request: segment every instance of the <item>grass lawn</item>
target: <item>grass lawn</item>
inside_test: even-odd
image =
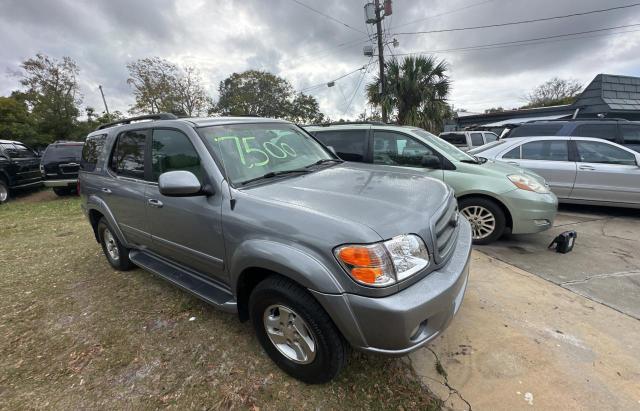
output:
[[[115,271],[109,266],[81,211],[78,198],[57,198],[50,191],[41,191],[0,206],[0,409],[149,409],[153,408],[226,409],[438,409],[438,405],[403,361],[353,352],[347,369],[333,382],[320,386],[308,386],[285,375],[262,352],[249,323],[240,323],[236,316],[220,312],[147,272],[138,269],[126,273]]]

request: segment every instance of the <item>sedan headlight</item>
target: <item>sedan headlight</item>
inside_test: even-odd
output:
[[[544,185],[531,178],[524,175],[518,174],[513,174],[507,176],[510,181],[517,187],[524,190],[536,192],[545,194],[550,192],[548,188]]]
[[[362,284],[375,287],[381,287],[388,286],[411,276],[428,266],[429,262],[429,256],[426,246],[421,238],[412,234],[398,236],[384,242],[366,245],[346,245],[336,248],[334,252],[337,259],[354,280]]]

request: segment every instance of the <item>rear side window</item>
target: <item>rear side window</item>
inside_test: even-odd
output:
[[[43,161],[49,162],[70,161],[80,161],[83,150],[83,144],[52,144],[47,147],[44,153],[43,157]]]
[[[527,124],[514,128],[508,136],[509,138],[514,137],[543,136],[549,136],[556,135],[562,128],[564,124]]]
[[[634,125],[628,124],[630,125],[622,125],[620,126],[624,144],[635,145],[640,145],[640,125]]]
[[[161,174],[170,171],[184,170],[192,172],[202,183],[202,171],[200,159],[195,149],[187,136],[179,131],[171,130],[161,130],[153,130],[152,143],[152,169],[153,181],[157,181]]]
[[[535,160],[558,161],[568,161],[568,146],[566,141],[560,140],[546,140],[544,141],[536,141],[524,144],[522,147],[522,159]]]
[[[359,130],[339,131],[320,131],[316,132],[315,137],[325,145],[333,147],[333,148],[340,158],[347,161],[363,162],[366,150],[366,144],[367,134],[366,130]]]
[[[571,134],[572,136],[591,137],[604,139],[614,141],[616,138],[617,127],[616,124],[583,124],[577,126]]]
[[[88,136],[82,149],[82,154],[80,162],[80,167],[82,170],[91,172],[95,170],[98,159],[104,147],[107,135],[105,134],[96,135]]]
[[[470,133],[471,141],[472,146],[476,147],[481,146],[484,144],[482,133]]]
[[[466,146],[467,144],[466,139],[466,135],[463,133],[446,133],[439,136],[443,139],[451,144],[458,146]]]
[[[120,175],[136,178],[144,179],[145,163],[145,151],[147,131],[128,131],[119,135],[110,161],[111,169]]]
[[[615,146],[606,143],[594,141],[576,141],[578,152],[580,162],[612,164],[629,165],[636,165],[636,159],[634,154]]]
[[[498,136],[496,134],[492,133],[484,133],[486,143],[490,143],[498,140]]]
[[[508,152],[501,157],[504,159],[520,159],[520,147],[516,147]]]

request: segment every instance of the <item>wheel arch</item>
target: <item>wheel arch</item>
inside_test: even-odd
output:
[[[494,196],[486,193],[477,193],[471,192],[473,193],[466,193],[456,198],[459,202],[466,199],[475,198],[482,198],[493,202],[501,208],[504,213],[506,221],[506,225],[509,229],[513,229],[513,220],[511,212],[507,206],[504,203]]]

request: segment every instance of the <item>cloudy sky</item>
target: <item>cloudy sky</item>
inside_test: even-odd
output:
[[[141,58],[158,56],[179,64],[195,66],[199,69],[210,93],[216,98],[218,83],[231,74],[249,69],[268,70],[286,78],[299,90],[307,90],[319,100],[322,111],[334,118],[353,118],[367,108],[362,85],[371,81],[377,69],[376,64],[337,81],[335,87],[310,87],[337,78],[371,62],[362,52],[363,46],[370,44],[373,27],[364,23],[363,0],[325,0],[321,2],[308,0],[93,0],[0,0],[0,69],[0,94],[6,95],[20,86],[14,73],[21,61],[39,52],[55,57],[70,56],[79,64],[83,105],[103,109],[97,85],[102,84],[111,110],[126,111],[132,103],[132,94],[127,82],[126,63]],[[400,44],[385,49],[386,55],[426,52],[448,61],[453,84],[450,100],[456,107],[478,112],[495,105],[510,108],[524,104],[523,98],[532,87],[554,76],[577,79],[586,85],[597,73],[640,75],[640,6],[564,19],[503,27],[416,35],[399,33],[467,27],[556,16],[632,4],[631,0],[393,0],[393,14],[384,20],[387,41],[397,38]],[[513,44],[504,43],[632,25],[639,25],[570,36]],[[314,7],[315,12],[298,3]]]

